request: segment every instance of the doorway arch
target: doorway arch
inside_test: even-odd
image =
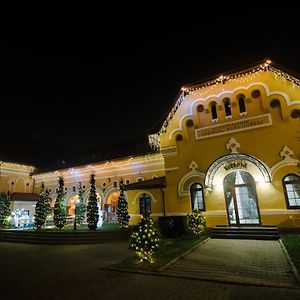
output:
[[[259,225],[261,224],[258,204],[257,199],[256,188],[254,179],[251,174],[243,170],[236,170],[226,175],[223,181],[223,185],[228,219],[228,223],[232,226]]]

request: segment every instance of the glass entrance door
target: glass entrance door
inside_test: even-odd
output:
[[[260,225],[260,219],[258,207],[257,203],[257,199],[255,186],[255,182],[253,178],[248,172],[238,170],[228,174],[224,179],[223,185],[224,189],[227,210],[228,220],[230,225]]]

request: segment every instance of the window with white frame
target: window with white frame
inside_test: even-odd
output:
[[[296,208],[300,208],[300,177],[294,174],[289,174],[283,178],[283,185],[285,193],[287,208],[292,208],[292,209]]]
[[[203,189],[201,184],[199,183],[195,183],[191,185],[190,190],[191,204],[192,210],[196,210],[195,209],[203,211],[205,210],[204,198],[203,193]]]

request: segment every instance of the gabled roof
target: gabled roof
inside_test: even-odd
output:
[[[247,75],[252,73],[266,71],[271,71],[276,75],[289,81],[298,86],[300,86],[300,75],[299,75],[292,71],[288,70],[277,63],[272,62],[270,59],[265,59],[265,60],[240,68],[229,71],[217,77],[216,76],[205,80],[184,85],[180,90],[175,99],[172,106],[168,113],[162,121],[155,127],[153,129],[149,136],[154,135],[159,135],[165,132],[167,128],[169,123],[172,119],[186,96],[192,91],[210,86],[221,84],[236,78],[243,75]]]
[[[159,178],[155,178],[147,180],[124,185],[126,191],[127,190],[133,190],[150,189],[158,189],[165,188],[166,186],[166,178],[164,177],[157,177]]]

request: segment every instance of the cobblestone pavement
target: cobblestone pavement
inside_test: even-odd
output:
[[[178,276],[194,278],[230,282],[271,285],[277,286],[290,285],[297,285],[296,279],[280,244],[279,241],[224,239],[210,239],[183,258],[179,260],[162,273],[171,276]]]
[[[300,299],[300,290],[295,288],[281,288],[250,286],[235,284],[210,282],[203,280],[196,280],[154,275],[110,271],[102,269],[133,254],[128,249],[128,243],[121,243],[86,245],[61,245],[57,246],[51,245],[34,245],[10,243],[0,243],[0,268],[1,272],[0,287],[0,299],[47,300],[108,299],[129,299],[133,300],[140,299],[185,299],[225,300],[270,299],[275,300],[294,299]]]

